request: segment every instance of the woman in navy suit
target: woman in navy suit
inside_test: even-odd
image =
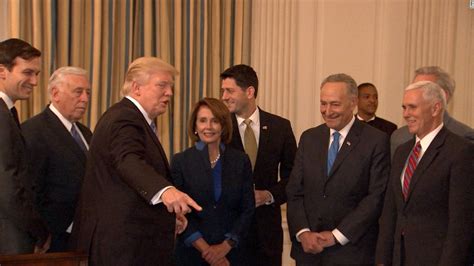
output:
[[[200,212],[194,212],[187,214],[188,224],[187,228],[178,238],[175,254],[177,265],[246,265],[245,238],[254,214],[255,203],[251,173],[251,165],[248,157],[245,153],[231,148],[225,145],[231,141],[232,123],[230,114],[226,106],[219,100],[212,98],[204,98],[195,105],[188,123],[188,134],[196,145],[174,156],[172,162],[172,175],[175,186],[190,196],[204,209]]]

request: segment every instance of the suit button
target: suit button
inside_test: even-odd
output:
[[[213,208],[216,209],[218,207],[215,205],[213,205]]]
[[[328,197],[325,193],[323,196],[323,198],[327,198]]]

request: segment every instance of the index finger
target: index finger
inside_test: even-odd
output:
[[[186,203],[193,208],[198,211],[201,211],[202,209],[202,207],[195,202],[192,198],[188,197]]]

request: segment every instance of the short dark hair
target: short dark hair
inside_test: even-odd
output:
[[[42,53],[37,49],[28,43],[20,39],[13,38],[0,42],[0,64],[6,67],[10,72],[15,64],[15,58],[19,57],[25,60],[29,60],[33,58],[40,57]]]
[[[363,88],[370,87],[374,87],[372,88],[377,89],[375,85],[371,83],[368,82],[362,83],[357,86],[359,93],[361,89]]]
[[[193,110],[188,121],[188,135],[194,143],[200,140],[198,135],[195,133],[196,129],[196,125],[197,115],[201,107],[204,106],[208,107],[221,125],[222,129],[221,140],[222,142],[227,144],[231,142],[232,136],[232,122],[230,113],[227,107],[224,103],[217,99],[213,98],[203,98],[194,105]]]
[[[230,67],[220,74],[221,81],[228,78],[233,78],[238,86],[245,89],[251,86],[253,86],[255,90],[254,96],[256,99],[258,92],[258,79],[257,75],[255,71],[251,66],[240,64]]]

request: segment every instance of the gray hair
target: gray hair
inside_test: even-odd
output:
[[[63,83],[66,76],[71,75],[75,75],[82,76],[88,79],[88,72],[84,69],[77,67],[69,66],[65,66],[67,67],[62,67],[56,70],[51,76],[48,83],[48,92],[51,99],[52,93],[52,89],[58,85]]]
[[[342,73],[337,73],[339,74],[334,74],[327,77],[322,81],[320,88],[322,88],[326,83],[333,82],[342,82],[346,84],[346,86],[348,94],[352,96],[357,98],[358,96],[358,90],[357,85],[354,79],[350,76],[346,74]]]
[[[436,79],[435,83],[436,83],[446,92],[448,100],[449,98],[450,100],[454,93],[455,89],[455,82],[453,78],[445,71],[441,68],[437,66],[425,66],[419,68],[415,70],[415,77],[419,75],[432,75],[436,77]]]
[[[408,86],[405,90],[406,91],[417,89],[419,89],[423,90],[423,99],[433,104],[436,102],[440,102],[442,105],[442,109],[445,110],[447,104],[446,100],[446,96],[442,88],[436,83],[429,81],[419,81],[417,82],[412,84]]]

